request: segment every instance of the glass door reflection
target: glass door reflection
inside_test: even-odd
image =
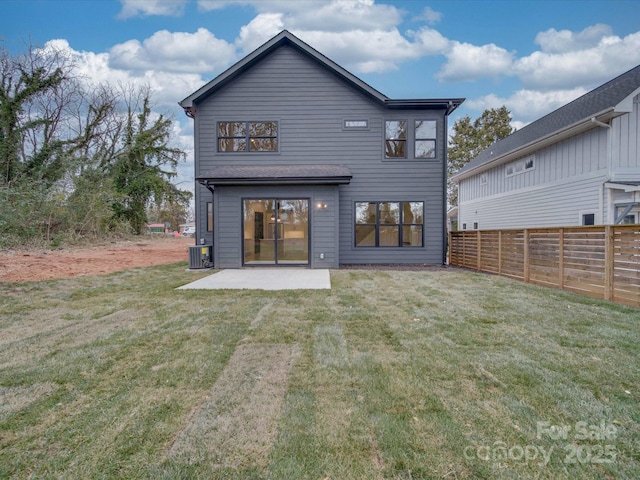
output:
[[[244,257],[244,265],[255,265],[308,264],[309,258],[309,199],[252,199],[243,201]]]

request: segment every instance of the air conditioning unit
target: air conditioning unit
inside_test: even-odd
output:
[[[213,266],[212,249],[212,245],[199,245],[195,246],[189,246],[189,269],[196,269],[209,268]]]

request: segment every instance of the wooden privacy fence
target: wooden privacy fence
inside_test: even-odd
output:
[[[584,294],[633,306],[640,307],[640,225],[608,225],[602,226],[472,231],[451,232],[449,238],[449,263],[453,265],[515,278],[527,282]]]

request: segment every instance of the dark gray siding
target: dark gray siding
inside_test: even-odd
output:
[[[339,263],[443,263],[444,214],[443,197],[443,169],[446,129],[443,111],[388,110],[340,80],[332,73],[290,47],[283,47],[207,99],[198,103],[196,129],[198,166],[197,175],[216,165],[293,164],[334,164],[347,166],[353,174],[351,184],[340,186],[339,223]],[[354,201],[425,201],[425,246],[421,248],[388,248],[366,249],[354,247]],[[279,151],[275,153],[216,153],[216,121],[240,121],[259,121],[274,120],[279,122]],[[413,160],[413,140],[410,127],[407,143],[408,160],[384,160],[384,120],[406,119],[411,127],[414,120],[436,120],[438,128],[437,160]],[[216,225],[224,229],[229,221],[240,225],[239,203],[234,207],[220,198],[215,210],[217,214]],[[234,241],[220,232],[216,251],[232,253],[240,245],[239,236]],[[370,128],[364,130],[345,130],[343,124],[344,119],[367,120]],[[237,264],[236,260],[220,258],[220,266]],[[319,228],[312,234],[319,236],[316,241],[322,243],[323,229]]]
[[[320,268],[338,268],[338,250],[336,213],[336,208],[338,201],[338,186],[293,186],[283,187],[257,186],[255,187],[218,187],[215,191],[216,213],[218,217],[216,236],[216,241],[214,245],[214,260],[216,268],[240,268],[242,264],[242,199],[281,198],[291,198],[310,199],[310,234],[311,242],[309,255],[311,267]],[[325,203],[327,208],[321,209],[317,208],[318,203]],[[323,260],[319,258],[321,253],[325,254]]]

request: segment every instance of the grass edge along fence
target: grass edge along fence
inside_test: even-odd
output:
[[[605,225],[601,226],[462,231],[449,233],[449,261],[451,265],[518,279],[531,283],[579,293],[640,308],[640,225]]]

